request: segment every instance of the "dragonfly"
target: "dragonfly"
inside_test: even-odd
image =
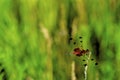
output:
[[[79,40],[77,42],[73,39],[75,38],[70,37],[69,40],[70,44],[72,44],[73,48],[71,48],[71,50],[70,54],[72,54],[78,57],[83,57],[81,56],[86,57],[88,57],[84,59],[81,61],[85,61],[83,62],[87,61],[90,53],[90,50],[88,49],[84,49],[83,46],[83,37],[81,36],[77,38],[79,38]],[[92,61],[94,61],[96,60],[93,58],[89,59]],[[95,62],[95,65],[99,65],[97,64],[99,63]],[[84,66],[87,66],[89,64],[84,64]],[[80,43],[80,44],[79,45],[79,43]]]

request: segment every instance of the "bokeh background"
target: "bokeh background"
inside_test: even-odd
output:
[[[94,62],[90,62],[88,67],[87,76],[87,80],[120,80],[120,0],[0,0],[0,80],[84,80],[84,68],[82,60],[80,57],[70,56],[69,54],[72,50],[69,42],[69,38],[72,37],[77,40],[77,37],[82,36],[83,38],[83,45],[84,49],[89,49],[92,53],[92,57],[99,63],[95,67]]]

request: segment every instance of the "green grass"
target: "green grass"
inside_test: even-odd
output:
[[[71,80],[71,64],[74,60],[76,64],[76,68],[75,72],[77,76],[78,74],[77,80],[84,79],[83,74],[84,68],[81,63],[81,59],[74,57],[68,56],[65,52],[69,52],[69,48],[68,39],[71,35],[76,38],[81,35],[83,36],[83,45],[85,49],[89,48],[92,52],[92,56],[96,58],[99,63],[98,67],[91,65],[88,69],[88,80],[96,80],[97,78],[101,80],[119,80],[120,78],[119,76],[120,72],[119,68],[120,66],[119,62],[120,60],[119,55],[120,57],[120,37],[119,39],[120,31],[120,1],[109,0],[103,1],[105,0],[92,0],[94,1],[88,0],[83,1],[75,0],[63,0],[59,1],[53,0],[30,0],[32,1],[26,0],[0,0],[0,63],[4,66],[2,66],[6,71],[9,80]],[[92,42],[94,43],[97,39],[100,45],[99,49],[100,55],[99,53],[99,58],[95,56],[96,52],[95,43],[93,46]],[[0,80],[1,80],[3,74],[0,74]]]

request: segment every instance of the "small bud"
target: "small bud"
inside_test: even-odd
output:
[[[0,74],[6,71],[3,69],[0,71]]]
[[[69,40],[72,40],[72,38],[69,38]]]
[[[76,43],[77,42],[72,43],[75,45]]]
[[[87,66],[87,64],[84,64],[84,66]]]
[[[79,41],[82,43],[84,41]]]
[[[96,65],[98,65],[97,61],[95,64]]]
[[[84,58],[83,61],[85,61]]]
[[[81,39],[83,37],[80,36],[79,38]]]

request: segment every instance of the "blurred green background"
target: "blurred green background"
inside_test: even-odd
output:
[[[83,45],[85,49],[89,49],[92,53],[92,57],[94,57],[99,64],[96,66],[91,62],[88,68],[88,73],[87,80],[120,80],[120,23],[120,0],[0,0],[0,65],[1,63],[0,70],[4,68],[4,72],[0,73],[0,80],[5,74],[7,79],[8,80],[84,80],[84,67],[82,61],[82,59],[77,57],[73,57],[68,54],[71,50],[69,42],[69,38],[72,37],[76,38],[83,35]]]

